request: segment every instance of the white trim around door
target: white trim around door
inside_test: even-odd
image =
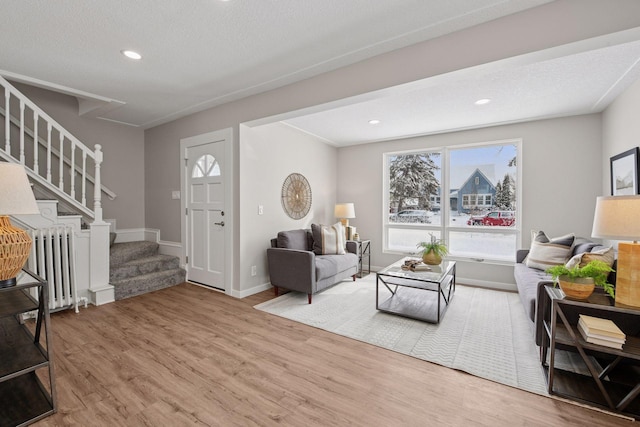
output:
[[[187,176],[187,152],[189,148],[207,144],[223,142],[224,146],[224,161],[227,178],[224,182],[225,219],[224,234],[225,255],[224,266],[224,292],[228,295],[233,295],[234,239],[234,202],[233,179],[234,175],[233,148],[233,128],[222,129],[204,134],[186,138],[180,140],[180,155],[181,225],[182,260],[187,270],[187,279],[189,275],[187,258],[190,245],[187,216],[187,198],[189,193],[187,187],[188,183]]]

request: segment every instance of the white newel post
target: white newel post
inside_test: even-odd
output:
[[[101,202],[101,164],[103,160],[103,154],[101,150],[101,145],[97,144],[95,147],[95,164],[94,187],[94,215],[95,213],[94,222],[103,222],[103,218]]]
[[[95,145],[95,152],[94,201],[94,221],[90,226],[91,233],[90,246],[90,288],[91,302],[96,305],[99,305],[115,301],[114,287],[109,284],[109,238],[110,224],[103,221],[101,201],[101,178],[100,171],[103,155],[100,145]]]

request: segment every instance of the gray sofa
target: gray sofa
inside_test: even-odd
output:
[[[531,326],[537,345],[541,344],[543,335],[542,324],[537,319],[541,319],[547,308],[538,303],[546,297],[544,289],[544,285],[553,285],[550,275],[541,270],[529,267],[524,263],[529,251],[528,249],[521,249],[516,251],[516,263],[514,267],[514,275],[519,295],[528,318],[531,320]],[[587,252],[603,248],[603,246],[584,238],[576,237],[573,244],[569,258],[577,254]],[[615,283],[615,273],[611,273],[609,279],[609,283]]]
[[[277,296],[280,288],[306,293],[310,305],[312,301],[312,295],[351,276],[355,282],[358,269],[357,243],[347,240],[346,245],[347,254],[338,255],[317,255],[313,250],[313,235],[310,230],[300,229],[279,232],[277,238],[271,239],[271,248],[267,249],[267,253],[270,281]]]

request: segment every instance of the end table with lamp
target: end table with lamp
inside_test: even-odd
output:
[[[626,414],[640,420],[640,334],[640,309],[618,308],[607,294],[598,290],[585,301],[568,299],[560,289],[546,286],[544,297],[541,302],[544,332],[540,353],[542,366],[546,374],[549,393],[594,405],[609,410]],[[627,339],[620,350],[586,341],[579,331],[578,322],[581,315],[611,320],[625,333]],[[589,374],[581,374],[558,366],[557,351],[562,349],[578,353]]]
[[[23,268],[30,254],[32,240],[27,232],[12,225],[8,215],[40,214],[24,166],[0,161],[0,329],[2,336],[0,343],[0,415],[0,425],[27,425],[56,412],[56,392],[53,366],[48,299],[48,286],[46,281]],[[34,332],[25,324],[23,314],[36,312]]]
[[[547,375],[549,393],[594,404],[606,409],[631,415],[636,419],[640,419],[640,286],[636,279],[640,274],[640,223],[637,219],[640,214],[640,196],[636,195],[600,196],[596,201],[592,237],[614,240],[632,240],[633,243],[619,241],[615,284],[615,300],[603,292],[595,292],[586,301],[568,299],[561,290],[547,286],[539,304],[542,324],[545,335],[542,341],[540,356]],[[586,340],[578,326],[580,316],[589,316],[613,322],[626,338],[620,349]],[[556,365],[556,349],[564,349],[579,353],[589,375],[581,375],[575,372],[559,369]]]
[[[32,241],[27,232],[12,225],[8,215],[31,214],[40,214],[39,210],[24,167],[18,164],[0,162],[0,288],[16,286],[16,277],[29,258]]]
[[[629,196],[603,196],[597,198],[592,233],[592,237],[613,240],[625,240],[618,243],[618,256],[616,270],[616,291],[615,306],[622,307],[640,308],[640,285],[635,278],[640,277],[640,245],[640,237],[640,198],[639,194]]]

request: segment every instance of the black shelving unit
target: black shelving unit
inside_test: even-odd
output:
[[[46,281],[24,269],[17,277],[17,286],[0,289],[0,426],[25,426],[56,412],[56,394],[50,335],[50,322],[48,304],[48,290]],[[30,328],[24,323],[22,314],[29,312],[36,312],[35,328]]]
[[[640,323],[640,309],[614,307],[614,301],[603,293],[594,294],[588,301],[576,301],[567,299],[561,290],[546,286],[545,291],[550,303],[550,311],[545,313],[544,330],[546,335],[541,347],[541,361],[546,374],[549,393],[601,407],[608,410],[625,414],[640,420],[640,378],[640,339],[638,335]],[[577,327],[580,314],[613,320],[626,335],[626,341],[621,350],[586,342]],[[558,347],[579,353],[590,375],[582,375],[555,367],[555,352]],[[550,356],[547,364],[547,352]]]

